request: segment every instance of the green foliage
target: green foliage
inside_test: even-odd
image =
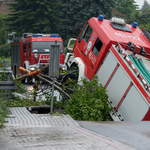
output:
[[[60,116],[60,113],[56,112],[56,116]]]
[[[136,5],[134,5],[134,0],[116,0],[115,9],[119,11],[119,12],[123,14],[127,14],[128,18],[129,17],[132,11],[135,10],[136,10]]]
[[[22,97],[12,95],[12,96],[11,100],[7,100],[6,102],[6,106],[11,107],[19,107],[34,106],[38,106],[46,104],[43,102],[45,101],[38,101],[34,102],[33,99],[29,98],[20,98]]]
[[[5,21],[6,15],[1,13],[0,11],[0,46],[6,44],[7,40],[7,36],[6,27],[6,22]],[[1,50],[1,46],[0,48]],[[0,53],[1,53],[1,52],[0,51]]]
[[[150,34],[150,23],[146,23],[148,24],[142,25],[140,26],[140,30],[141,29],[145,28]]]
[[[56,96],[54,96],[53,99],[53,107],[54,109],[58,109],[61,108],[59,107],[64,108],[64,101],[63,100],[59,101],[58,101]],[[52,95],[52,90],[48,91],[45,91],[44,94],[46,99],[45,104],[50,105],[51,105]]]
[[[67,113],[71,115],[75,120],[79,120],[94,121],[105,121],[110,119],[109,114],[110,110],[112,110],[112,108],[108,106],[108,96],[106,93],[106,89],[102,87],[101,83],[98,87],[98,82],[97,77],[94,77],[92,81],[89,81],[83,80],[84,85],[82,86],[78,85],[74,88],[74,92],[71,96],[70,100],[68,100],[67,104],[65,107],[65,113]]]
[[[10,56],[11,48],[10,44],[3,44],[5,45],[1,45],[0,48],[0,57],[4,56],[5,57],[9,57]]]
[[[6,118],[9,112],[9,111],[6,105],[6,100],[0,98],[0,127],[2,127],[4,122],[5,122],[5,118]]]
[[[133,12],[130,17],[130,23],[133,23],[135,20],[138,24],[138,26],[140,29],[144,28],[148,31],[150,32],[150,23],[149,25],[150,19],[150,11],[145,12],[147,13],[143,13],[136,11],[138,12]]]
[[[116,0],[115,5],[113,12],[113,15],[119,17],[124,18],[126,21],[126,23],[130,23],[131,24],[136,21],[137,22],[136,18],[137,14],[139,17],[140,12],[138,10],[139,7],[138,6],[134,0]]]
[[[17,35],[21,35],[21,32],[24,33],[30,32],[33,33],[59,33],[62,38],[63,38],[65,45],[69,37],[72,37],[72,34],[78,36],[86,21],[90,19],[92,17],[98,17],[99,13],[105,15],[105,18],[109,18],[112,14],[112,8],[114,7],[115,1],[116,0],[95,0],[85,1],[67,0],[69,1],[63,0],[48,1],[32,0],[33,1],[25,0],[14,0],[14,4],[8,4],[10,8],[9,10],[9,14],[7,16],[8,18],[6,19],[8,27],[7,30],[13,32],[17,32],[16,36]],[[22,30],[21,31],[21,26],[22,26]]]
[[[73,34],[77,36],[78,36],[85,23],[92,17],[98,17],[100,13],[101,14],[104,15],[105,18],[110,18],[112,15],[112,11],[114,7],[115,1],[113,0],[94,0],[82,1],[70,0],[68,4],[68,12],[67,10],[68,16],[68,26],[69,24],[68,31],[70,37],[72,33]]]
[[[3,64],[3,61],[8,61],[9,67],[11,66],[11,56],[10,56],[6,58],[4,56],[0,57],[0,62],[1,60]]]
[[[17,79],[19,76],[16,76],[16,78],[12,78],[13,81],[14,81],[15,84],[18,85],[16,86],[16,89],[12,90],[13,92],[17,92],[17,93],[27,93],[28,90],[27,90],[27,87],[26,87],[22,83],[22,82],[17,80]],[[21,75],[20,75],[21,76]]]
[[[61,35],[60,28],[61,30],[62,19],[57,16],[60,14],[61,14],[61,10],[59,9],[58,8],[57,0],[56,0],[56,4],[54,1],[44,1],[36,0],[28,1],[30,0],[25,0],[19,1],[21,0],[15,0],[15,3],[11,4],[9,4],[10,9],[9,10],[8,18],[6,19],[9,24],[8,25],[8,30],[14,31],[17,32],[17,35],[21,35],[21,31],[23,33],[31,32],[29,33],[60,33]],[[21,29],[22,26],[22,31]]]

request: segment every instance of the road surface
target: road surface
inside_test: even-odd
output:
[[[148,121],[144,122],[140,121],[130,122],[121,122],[115,121],[105,122],[101,122],[83,121],[78,121],[79,124],[83,127],[89,130],[99,134],[117,141],[129,146],[136,149],[141,150],[150,150],[150,122]]]

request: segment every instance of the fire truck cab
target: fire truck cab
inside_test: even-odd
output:
[[[63,67],[64,63],[64,56],[65,58],[64,51],[63,42],[61,36],[60,38],[58,34],[39,34],[25,33],[21,36],[23,37],[16,37],[12,40],[11,45],[11,68],[13,71],[13,73],[16,77],[16,75],[23,74],[23,72],[20,72],[19,69],[20,66],[30,71],[35,71],[39,66],[45,64],[43,65],[49,64],[50,51],[51,45],[55,45],[55,40],[57,40],[57,45],[59,45],[60,51],[60,66]]]
[[[105,19],[101,14],[98,18],[93,17],[88,20],[81,31],[77,39],[71,39],[68,43],[68,49],[73,51],[66,54],[65,63],[68,69],[75,65],[78,69],[78,84],[83,79],[92,80],[93,76],[97,74],[100,83],[106,88],[109,98],[109,104],[115,109],[111,113],[112,118],[115,120],[137,121],[146,120],[150,120],[150,68],[150,34],[144,29],[141,31],[138,27],[136,22],[132,23],[134,25],[126,24],[124,20],[119,18],[114,17],[110,20]],[[74,40],[75,42],[74,46],[72,49],[69,44]]]

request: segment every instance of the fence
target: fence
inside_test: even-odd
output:
[[[11,70],[4,71],[3,69],[0,69],[0,97],[5,98],[11,98],[12,93],[11,92],[12,89],[16,89],[16,86],[12,80],[11,82],[12,72]],[[4,61],[4,68],[8,68],[8,62],[6,61]]]

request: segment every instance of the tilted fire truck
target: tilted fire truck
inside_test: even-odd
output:
[[[60,67],[63,67],[64,63],[64,59],[65,59],[63,43],[62,38],[57,34],[39,34],[25,33],[21,36],[23,37],[15,37],[11,43],[11,68],[13,71],[13,73],[16,77],[16,75],[23,74],[23,72],[20,72],[19,68],[20,66],[32,72],[33,71],[35,71],[40,65],[44,65],[49,64],[50,51],[51,45],[55,45],[55,40],[57,40],[57,45],[59,45],[60,53]],[[22,81],[27,83],[31,81],[31,78],[26,78],[26,79]]]
[[[67,53],[65,60],[65,65],[66,63],[68,69],[73,68],[75,65],[78,69],[78,75],[76,77],[80,83],[82,77],[83,79],[92,80],[93,76],[97,74],[100,83],[106,88],[109,99],[109,104],[115,109],[110,113],[113,119],[113,120],[128,121],[141,121],[150,120],[150,60],[150,34],[144,29],[141,31],[138,27],[136,22],[133,23],[133,25],[126,24],[124,20],[119,18],[114,17],[110,20],[106,20],[101,14],[98,18],[93,17],[90,19],[88,21],[83,28],[77,39],[71,39],[68,44],[68,49],[73,51],[73,53]],[[75,44],[73,48],[71,48],[70,43],[75,40]],[[73,72],[67,75],[73,78]]]

